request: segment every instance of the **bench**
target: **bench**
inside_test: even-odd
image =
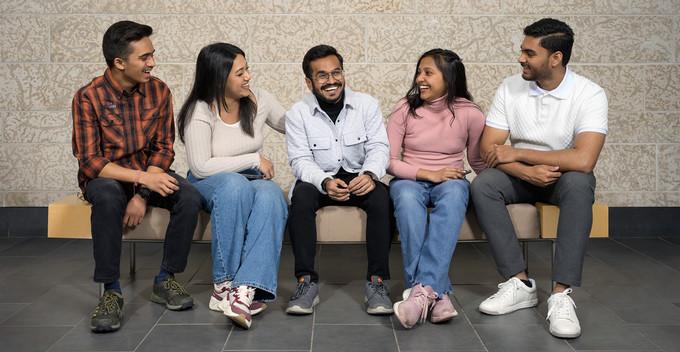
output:
[[[519,241],[522,243],[525,261],[528,257],[528,241],[551,241],[554,248],[554,242],[559,214],[559,207],[543,203],[530,204],[520,203],[507,206]],[[317,239],[319,243],[358,243],[365,242],[366,213],[357,207],[328,206],[317,210]],[[91,205],[77,193],[48,205],[48,237],[54,238],[91,239],[90,223]],[[169,212],[161,208],[149,207],[142,223],[133,229],[125,229],[122,240],[130,243],[130,274],[136,272],[135,246],[136,242],[162,242],[169,219]],[[484,242],[486,239],[477,221],[474,209],[469,208],[460,232],[459,242]],[[593,225],[590,237],[608,237],[608,206],[597,201],[593,206]],[[202,210],[192,240],[197,243],[211,243],[210,214]]]

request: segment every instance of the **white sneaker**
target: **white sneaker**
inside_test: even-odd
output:
[[[223,314],[239,325],[246,329],[250,328],[252,321],[252,315],[250,309],[255,293],[255,288],[248,286],[240,286],[230,289],[228,297],[228,304],[223,311]]]
[[[228,305],[228,296],[229,290],[231,286],[232,281],[226,281],[226,283],[219,292],[215,286],[209,302],[209,309],[214,311],[223,312],[223,308],[219,306],[222,304]]]
[[[565,338],[575,338],[579,336],[581,332],[580,324],[574,309],[576,306],[569,294],[573,291],[570,287],[563,292],[554,294],[553,293],[547,301],[548,305],[548,311],[546,320],[550,320],[550,333],[556,337]]]
[[[531,288],[527,287],[520,279],[513,277],[507,281],[498,285],[499,289],[498,292],[489,297],[480,304],[479,309],[481,312],[492,315],[501,315],[513,312],[519,309],[534,307],[538,304],[536,283],[533,279],[529,279],[532,284]]]

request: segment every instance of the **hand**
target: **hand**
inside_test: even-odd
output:
[[[326,183],[326,190],[330,198],[336,201],[345,201],[349,200],[350,193],[347,185],[343,180],[339,179],[332,179]]]
[[[140,184],[159,194],[164,197],[175,192],[175,191],[179,190],[178,181],[167,173],[141,172],[138,182]]]
[[[523,178],[526,181],[536,186],[545,187],[556,183],[559,178],[563,174],[559,170],[559,166],[540,165],[537,165],[526,168],[528,170]]]
[[[258,169],[261,172],[265,175],[263,179],[268,180],[268,179],[272,179],[274,176],[274,167],[272,163],[262,156],[260,156],[260,165]]]
[[[426,179],[431,182],[436,183],[441,183],[453,179],[461,179],[465,177],[465,173],[464,170],[455,168],[444,168],[434,171],[428,171],[426,175]]]
[[[357,196],[362,196],[372,191],[375,187],[375,182],[368,174],[363,174],[351,180],[348,186],[348,191],[353,194]]]
[[[507,145],[500,145],[494,144],[493,148],[490,148],[484,160],[489,167],[496,167],[498,164],[509,163],[517,161],[517,151],[514,147]]]
[[[123,226],[130,227],[134,227],[140,224],[142,221],[146,212],[147,201],[142,198],[138,195],[134,195],[131,200],[127,204],[123,219]]]

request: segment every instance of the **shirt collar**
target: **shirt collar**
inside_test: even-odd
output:
[[[110,67],[107,67],[104,76],[105,81],[108,86],[113,92],[115,96],[119,99],[121,99],[125,92],[118,82],[114,78],[112,73]],[[131,91],[130,96],[136,92],[140,93],[142,96],[146,96],[146,85],[148,85],[144,83],[140,83]]]
[[[562,81],[558,87],[551,91],[546,91],[542,89],[537,85],[535,81],[530,81],[530,96],[537,96],[542,95],[546,93],[555,97],[559,99],[567,99],[572,88],[574,79],[574,74],[567,66],[565,73],[565,75]]]
[[[356,107],[356,96],[354,92],[345,85],[344,92],[343,91],[344,97],[344,105],[343,109]],[[310,91],[308,95],[305,99],[306,102],[309,107],[311,115],[314,115],[317,111],[321,112],[322,110],[315,95]]]

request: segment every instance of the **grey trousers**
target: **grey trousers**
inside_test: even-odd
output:
[[[539,187],[493,168],[487,168],[472,181],[470,192],[480,225],[488,240],[499,272],[506,277],[510,277],[527,269],[506,205],[517,203],[533,203],[537,201],[558,205],[560,209],[557,233],[555,254],[552,271],[552,280],[566,285],[580,286],[586,246],[592,224],[592,207],[596,182],[594,173],[568,172],[564,173],[555,184],[547,187]]]

